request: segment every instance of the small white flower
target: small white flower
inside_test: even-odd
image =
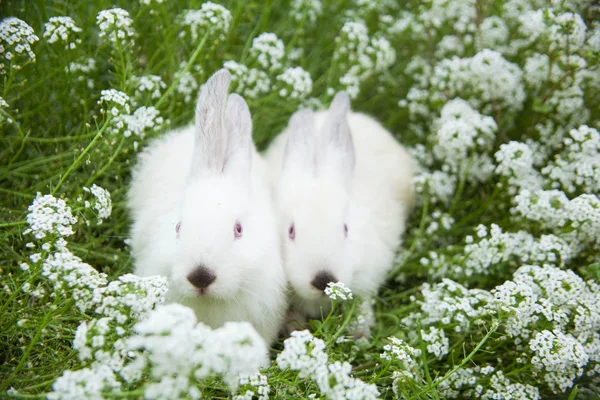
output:
[[[280,94],[280,96],[285,98],[288,97],[292,99],[305,99],[312,91],[312,85],[313,83],[309,72],[300,67],[287,68],[284,72],[276,77],[277,81],[284,85],[287,89],[285,94]]]
[[[55,43],[59,41],[64,42],[65,49],[73,49],[77,47],[77,45],[81,44],[81,39],[77,38],[72,38],[70,41],[70,37],[82,31],[82,29],[76,26],[74,21],[71,17],[65,16],[60,16],[58,17],[51,17],[47,23],[45,23],[45,28],[44,37],[47,38],[48,43]]]
[[[285,54],[285,47],[282,41],[273,33],[263,33],[254,39],[253,39],[250,51],[251,55],[256,59],[260,66],[268,70],[277,70],[281,68],[282,64],[281,62]]]
[[[103,106],[103,111],[105,106],[114,117],[120,114],[121,109],[125,110],[128,114],[130,111],[130,105],[129,103],[130,99],[128,95],[122,92],[115,89],[110,89],[106,90],[102,90],[100,98],[98,104]]]
[[[115,8],[100,11],[97,16],[97,23],[100,29],[99,37],[106,38],[113,43],[119,43],[124,46],[129,40],[132,44],[135,35],[135,31],[133,27],[133,21],[127,11],[123,9],[115,7]]]
[[[51,195],[42,196],[39,192],[36,198],[28,208],[29,212],[26,218],[30,228],[25,231],[24,234],[32,233],[37,239],[43,239],[49,234],[56,234],[62,236],[69,236],[73,234],[72,225],[77,222],[77,218],[72,215],[71,208],[67,206],[64,200],[58,199]]]
[[[220,5],[207,1],[202,4],[200,9],[196,10],[186,10],[180,18],[180,23],[186,28],[178,35],[183,38],[189,33],[193,41],[206,34],[210,34],[220,41],[225,40],[230,28],[232,17],[230,11]]]
[[[341,282],[329,282],[325,288],[324,293],[332,300],[338,300],[336,299],[344,300],[348,300],[353,298],[352,291],[348,288]]]
[[[18,69],[21,66],[12,61],[14,57],[14,52],[18,54],[26,54],[27,61],[35,62],[36,57],[30,46],[39,40],[34,31],[29,25],[20,19],[13,17],[3,19],[0,23],[0,74],[4,74],[5,65],[2,61],[3,58],[11,62],[7,63]]]

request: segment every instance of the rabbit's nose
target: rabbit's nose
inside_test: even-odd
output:
[[[187,276],[187,280],[198,289],[202,289],[206,288],[215,281],[216,275],[209,269],[203,266],[200,266],[195,269],[189,274]]]
[[[326,289],[329,282],[337,282],[337,279],[330,273],[326,271],[320,271],[311,282],[311,285],[317,289],[323,291]]]

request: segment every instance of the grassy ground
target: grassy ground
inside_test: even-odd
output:
[[[94,313],[77,310],[67,290],[53,295],[52,286],[41,274],[41,264],[29,258],[34,251],[24,245],[35,240],[26,233],[28,207],[39,193],[65,199],[78,219],[68,249],[113,280],[133,269],[126,241],[130,220],[125,208],[125,198],[138,149],[165,130],[191,122],[197,86],[229,59],[264,72],[273,86],[256,96],[238,86],[251,108],[256,146],[263,149],[302,104],[329,104],[334,91],[353,88],[339,81],[353,65],[359,65],[359,92],[352,101],[352,108],[372,115],[419,155],[423,183],[398,262],[375,301],[376,322],[369,340],[337,342],[360,313],[358,302],[338,303],[324,324],[314,321],[311,327],[326,344],[330,361],[350,361],[354,377],[376,385],[382,398],[394,398],[393,383],[400,398],[481,397],[487,390],[511,398],[594,398],[598,381],[600,312],[598,308],[598,218],[598,183],[576,183],[572,190],[562,181],[541,171],[565,154],[564,138],[581,125],[599,128],[598,47],[572,44],[577,35],[551,18],[546,26],[561,26],[567,39],[552,47],[542,36],[514,52],[502,50],[526,35],[501,1],[457,2],[458,15],[416,2],[380,3],[324,1],[315,21],[294,11],[290,2],[223,1],[231,14],[230,27],[201,28],[196,39],[179,20],[185,9],[200,9],[202,1],[172,2],[96,1],[90,2],[5,1],[0,6],[0,16],[16,16],[31,26],[40,39],[31,45],[35,62],[22,53],[4,63],[0,80],[0,95],[8,104],[0,109],[0,287],[0,372],[2,396],[43,397],[63,371],[88,366],[71,346],[79,322],[92,320]],[[549,299],[552,310],[566,314],[565,324],[547,317],[531,318],[514,334],[518,314],[491,291],[508,280],[519,282],[514,273],[523,264],[549,264],[547,277],[536,283],[536,299]],[[521,72],[516,83],[508,81],[495,86],[474,72],[454,71],[445,77],[446,87],[433,81],[433,68],[454,56],[472,57],[486,47],[497,50]],[[439,137],[440,113],[445,104],[457,96],[468,100],[478,117],[491,116],[495,126],[489,138],[478,124],[474,129],[484,145],[459,144],[457,151]],[[578,341],[587,354],[586,363],[568,362],[556,372],[541,368],[531,341],[537,333],[555,329]],[[523,189],[541,190],[560,189],[570,202],[584,194],[591,205],[587,213],[578,208],[559,225],[546,214],[531,216],[535,201],[524,211],[515,210],[517,196]],[[363,19],[371,38],[386,37],[395,53],[395,61],[365,66],[341,49],[350,40],[341,30],[345,21]],[[106,105],[98,103],[103,89],[118,89],[131,97],[131,113],[143,106],[156,108],[165,122],[128,137]],[[274,364],[266,371],[273,398],[320,396],[318,384]],[[136,35],[116,43],[101,37],[97,14],[116,5],[128,11]],[[529,144],[537,163],[505,174],[496,169],[500,146],[513,140]],[[252,40],[263,32],[274,32],[286,47],[281,67],[264,67],[253,50]],[[301,67],[312,76],[312,88],[297,99],[279,94],[276,77],[288,67]],[[93,183],[111,192],[113,214],[101,224],[96,224],[97,214],[78,200]],[[82,32],[72,32],[66,43],[76,43],[76,49],[65,49],[65,42],[44,37],[44,24],[53,16],[71,16]],[[542,48],[558,71],[539,78],[539,86],[524,74],[526,61]],[[421,352],[409,362],[398,358],[388,361],[379,357],[392,335]],[[588,28],[584,41],[598,31],[593,8],[581,2],[554,7],[557,15],[575,10]],[[503,41],[486,40],[482,20],[494,14],[504,21],[509,33]],[[437,304],[425,294],[434,292],[440,308],[465,299],[473,310],[458,320],[456,308],[445,311],[446,321],[425,306]],[[137,76],[158,75],[165,84],[157,96],[138,92]],[[104,397],[140,397],[148,378],[114,391],[104,391]],[[498,224],[504,234],[486,244],[473,230],[479,225]],[[218,379],[198,383],[206,398],[229,396]],[[566,271],[574,271],[562,303],[554,298],[548,282],[567,280]],[[567,103],[551,102],[575,86],[573,101],[582,101],[571,111],[564,111]],[[388,27],[405,17],[401,10],[412,10],[412,28],[395,30]],[[427,339],[433,328],[445,331],[447,349],[438,353],[427,346],[443,346],[444,339]],[[475,26],[473,34],[454,31],[462,14]],[[465,48],[461,51],[439,45],[446,35],[453,35]],[[441,25],[435,28],[424,23],[426,10],[439,14]],[[88,72],[74,71],[71,63],[84,63],[93,58],[96,66]],[[591,326],[579,329],[577,307],[584,307]],[[544,234],[560,239],[561,246],[539,247]],[[597,172],[592,156],[600,150],[600,144],[586,153],[585,165]],[[517,178],[532,172],[540,186],[520,184]],[[445,277],[465,286],[454,290],[437,285]],[[413,96],[403,105],[411,88],[423,89],[426,98]],[[553,343],[551,353],[579,347]],[[584,67],[567,61],[576,55],[587,62]],[[479,253],[469,247],[468,235],[474,235]],[[450,161],[464,149],[464,164]],[[572,385],[552,386],[562,375]],[[476,165],[478,154],[489,158],[488,164]],[[537,125],[549,123],[551,134],[544,134]],[[456,382],[462,370],[473,381]],[[523,98],[510,92],[511,84],[523,91]],[[390,53],[376,47],[370,58]],[[434,171],[444,172],[440,182],[431,178]],[[552,203],[557,214],[569,205]],[[519,397],[526,384],[536,389]],[[494,367],[495,373],[480,372],[483,367]],[[427,112],[415,112],[411,105],[424,107]],[[32,266],[26,273],[19,266],[25,262]],[[181,77],[187,72],[197,85]],[[513,307],[529,295],[521,293]],[[533,247],[536,254],[527,253],[522,247]],[[546,2],[533,2],[544,9]],[[275,354],[284,347],[279,341]]]

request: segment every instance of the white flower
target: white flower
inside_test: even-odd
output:
[[[100,187],[94,184],[90,187],[92,188],[83,187],[83,190],[92,194],[95,198],[93,207],[97,212],[99,223],[106,219],[111,215],[112,207],[112,203],[111,199],[110,194],[107,190]]]
[[[342,282],[329,282],[325,288],[324,292],[330,299],[335,300],[339,299],[342,300],[348,300],[353,298],[351,290],[345,286]]]
[[[427,351],[440,359],[449,352],[449,340],[445,335],[444,331],[435,327],[431,326],[428,332],[421,329],[421,336],[424,342],[427,342]]]
[[[185,27],[178,36],[185,37],[189,33],[194,42],[201,36],[208,34],[213,36],[220,41],[224,41],[230,29],[232,18],[230,11],[221,5],[207,1],[202,4],[199,10],[186,10],[180,19],[180,23]]]
[[[133,27],[133,21],[127,11],[117,7],[107,10],[103,10],[98,13],[96,21],[100,29],[99,37],[106,38],[113,43],[119,43],[123,45],[129,41],[133,42],[133,38],[135,35],[135,31]]]
[[[230,71],[232,75],[232,81],[236,83],[234,91],[245,97],[253,98],[257,98],[259,95],[269,93],[271,86],[271,81],[267,73],[256,68],[249,69],[246,65],[238,63],[234,61],[225,61],[223,67]]]
[[[535,370],[545,372],[544,379],[555,393],[560,393],[573,386],[573,380],[583,374],[583,367],[589,362],[589,357],[582,346],[575,338],[568,334],[566,335],[559,330],[549,331],[536,332],[536,336],[529,341],[529,347],[534,354],[531,361]]]
[[[75,301],[75,305],[83,312],[94,308],[101,300],[101,293],[100,288],[106,285],[107,282],[105,274],[99,272],[66,249],[49,254],[42,264],[42,275],[50,281],[53,285],[53,290],[58,293],[66,292],[71,294]]]
[[[29,212],[26,218],[30,228],[23,232],[26,234],[33,233],[37,239],[43,239],[49,234],[56,234],[62,236],[69,236],[73,234],[72,225],[77,222],[77,218],[72,215],[71,208],[67,206],[64,200],[58,199],[51,195],[42,196],[39,192],[36,198],[28,208]]]
[[[290,13],[297,22],[306,21],[311,24],[315,22],[318,17],[322,14],[322,0],[293,0],[290,5]]]
[[[135,95],[136,97],[140,97],[147,93],[149,94],[151,99],[158,99],[161,95],[161,91],[165,89],[166,85],[160,76],[156,75],[146,75],[132,78],[136,84]]]
[[[106,109],[115,117],[120,114],[122,108],[128,113],[130,112],[130,107],[129,103],[130,99],[128,95],[122,92],[115,89],[109,89],[107,90],[103,90],[102,89],[100,99],[97,104],[104,106],[103,111]]]
[[[250,49],[250,54],[256,59],[260,66],[268,70],[279,70],[282,66],[282,60],[285,54],[285,47],[282,41],[273,33],[263,33],[254,39],[253,39],[251,48]]]
[[[248,322],[228,322],[220,328],[213,330],[197,322],[194,311],[179,304],[159,305],[146,319],[136,324],[133,329],[138,334],[127,339],[127,347],[132,350],[142,350],[146,352],[151,366],[151,375],[155,380],[167,376],[181,376],[186,378],[188,385],[192,382],[188,379],[203,379],[218,374],[224,376],[224,380],[231,386],[236,386],[239,374],[253,374],[267,362],[267,349],[265,343],[253,327]],[[146,392],[153,389],[148,388]]]
[[[161,129],[166,121],[159,115],[159,111],[154,107],[150,106],[151,107],[142,106],[134,111],[132,115],[120,114],[115,117],[111,131],[114,134],[122,132],[124,137],[129,137],[133,135],[143,139],[148,131],[157,131]]]
[[[500,145],[500,149],[495,153],[495,157],[498,164],[495,169],[496,173],[506,178],[508,184],[509,194],[515,195],[519,189],[527,189],[534,190],[542,188],[542,182],[540,175],[534,167],[534,163],[533,152],[527,144],[514,141],[510,141],[509,143]]]
[[[493,168],[490,161],[484,161],[485,167],[476,160],[483,160],[483,153],[491,149],[494,142],[497,125],[492,117],[481,115],[476,111],[464,100],[458,98],[448,102],[442,109],[440,119],[435,123],[438,127],[435,138],[436,142],[433,147],[433,153],[438,160],[446,164],[454,173],[467,173],[468,180],[485,180]]]
[[[440,202],[447,203],[451,201],[455,194],[457,182],[456,176],[443,171],[436,171],[432,172],[424,172],[417,175],[413,178],[412,184],[415,191],[419,196],[419,202],[422,203],[424,194],[428,194],[431,202],[436,203]]]
[[[36,57],[30,46],[39,40],[34,31],[26,22],[14,17],[4,18],[0,23],[0,73],[5,74],[4,70],[5,66],[2,59],[6,59],[13,68],[20,69],[20,65],[14,61],[14,57],[22,54],[26,54],[28,61],[35,62]]]
[[[239,377],[239,384],[238,393],[244,393],[233,396],[233,400],[251,400],[256,397],[260,400],[269,400],[270,387],[266,376],[258,372],[253,374],[241,374]]]
[[[65,43],[65,49],[74,49],[81,43],[81,39],[77,38],[69,40],[70,35],[76,34],[82,31],[82,29],[76,26],[74,20],[68,16],[60,16],[58,17],[51,17],[47,23],[45,23],[45,29],[44,36],[48,41],[50,43],[54,43],[61,41]]]
[[[301,99],[306,98],[312,91],[312,80],[309,72],[300,67],[287,68],[283,73],[277,76],[276,80],[285,87],[280,88],[278,93],[282,98]]]
[[[290,337],[284,341],[284,349],[277,357],[277,364],[281,370],[288,368],[294,371],[299,371],[300,378],[305,378],[311,376],[319,367],[327,364],[328,356],[324,351],[325,347],[325,343],[320,339],[313,337],[307,329],[303,331],[296,331],[292,332]]]
[[[47,394],[47,398],[51,400],[73,400],[88,399],[99,400],[104,398],[102,392],[117,391],[122,387],[112,370],[108,366],[102,365],[95,368],[85,368],[74,371],[65,371],[62,376],[58,378],[52,387],[54,392]]]
[[[567,193],[573,193],[578,190],[589,193],[596,193],[600,191],[600,135],[597,130],[586,125],[582,125],[577,129],[572,129],[569,133],[569,137],[564,140],[564,149],[556,158],[554,162],[542,169],[542,173],[552,180],[552,185],[557,188],[562,187]]]

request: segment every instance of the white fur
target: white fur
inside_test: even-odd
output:
[[[315,113],[307,110],[298,111],[292,118],[288,127],[271,144],[265,155],[272,172],[286,275],[293,292],[293,307],[313,317],[319,316],[321,311],[328,312],[330,301],[322,292],[313,287],[310,282],[320,270],[328,271],[338,280],[344,283],[361,297],[375,294],[393,263],[401,235],[404,231],[406,219],[413,206],[413,194],[411,188],[414,166],[412,158],[398,142],[375,120],[364,114],[349,112],[349,101],[343,92],[336,96],[329,110]],[[295,230],[295,240],[289,239],[289,228],[293,222]],[[344,235],[344,222],[348,227],[348,236]]]
[[[168,299],[193,308],[201,322],[215,328],[227,321],[250,321],[268,344],[275,339],[286,309],[285,277],[280,255],[274,208],[268,184],[266,164],[257,153],[252,142],[250,114],[244,101],[237,95],[226,96],[230,77],[228,71],[218,71],[202,88],[198,101],[195,125],[168,133],[153,142],[140,154],[129,193],[128,205],[133,218],[131,243],[135,264],[135,273],[142,276],[161,275],[170,277]],[[186,277],[199,263],[215,271],[216,279],[208,288],[205,295],[200,296]],[[242,238],[234,238],[234,226],[237,220],[242,224]],[[178,236],[175,232],[178,222],[182,222]]]

